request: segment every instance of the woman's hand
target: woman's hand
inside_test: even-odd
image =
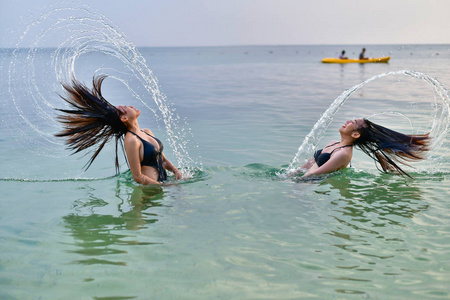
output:
[[[175,179],[176,180],[181,179],[183,176],[181,172],[166,158],[164,154],[162,154],[163,156],[163,167],[167,170],[173,173],[174,173]]]
[[[289,178],[297,175],[301,173],[304,169],[302,171],[302,168],[298,168],[294,170],[291,170],[287,171],[285,175],[286,175],[287,178]]]
[[[175,177],[175,180],[178,180],[182,178],[183,176],[183,175],[177,168],[174,173]]]

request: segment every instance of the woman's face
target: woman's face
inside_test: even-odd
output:
[[[356,119],[352,120],[346,121],[344,125],[339,128],[339,130],[341,133],[350,135],[355,132],[358,132],[360,128],[362,128],[364,124],[364,120],[362,119]]]
[[[141,113],[140,110],[137,109],[132,106],[126,106],[120,105],[116,107],[119,110],[121,119],[124,123],[137,118],[140,114]]]

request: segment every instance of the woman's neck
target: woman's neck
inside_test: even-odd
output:
[[[355,140],[354,139],[354,138],[346,136],[342,136],[341,134],[341,139],[339,143],[340,143],[341,146],[349,145],[353,145]]]
[[[138,123],[137,120],[134,122],[133,122],[127,126],[129,131],[138,132],[140,131],[140,128]]]

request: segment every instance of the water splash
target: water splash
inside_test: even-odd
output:
[[[11,55],[11,61],[8,72],[8,90],[14,110],[13,115],[3,123],[16,131],[15,139],[23,147],[37,155],[56,158],[67,157],[68,152],[64,149],[63,140],[54,138],[54,133],[61,129],[56,117],[54,108],[60,108],[66,105],[57,95],[62,93],[60,82],[69,82],[75,73],[79,79],[85,74],[106,74],[127,90],[129,94],[143,106],[153,113],[156,125],[161,120],[178,166],[183,170],[185,176],[191,176],[201,165],[188,154],[190,140],[192,135],[186,121],[182,120],[161,90],[157,79],[147,65],[145,58],[105,16],[94,11],[87,4],[76,7],[70,4],[55,3],[44,13],[26,27]],[[46,49],[40,45],[52,42],[57,47]],[[48,72],[54,73],[54,80],[50,81]],[[153,103],[145,100],[152,97]],[[50,59],[44,61],[42,57]]]
[[[432,159],[439,160],[443,151],[442,147],[449,129],[450,121],[450,99],[447,90],[439,81],[432,77],[420,72],[405,70],[400,70],[376,75],[345,91],[338,97],[334,101],[324,113],[304,139],[297,152],[287,168],[279,176],[285,176],[298,170],[312,155],[335,115],[349,97],[358,90],[367,84],[382,77],[397,75],[401,75],[425,81],[432,89],[434,93],[434,109],[429,128],[430,135],[433,139],[432,150],[428,156]]]

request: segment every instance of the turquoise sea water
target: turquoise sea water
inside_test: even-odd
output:
[[[83,53],[76,59],[75,69],[78,79],[88,82],[96,69],[112,75],[105,83],[104,96],[115,104],[132,104],[142,109],[141,126],[150,128],[165,144],[167,157],[184,168],[191,178],[159,187],[145,187],[134,183],[124,164],[120,175],[115,176],[112,152],[108,148],[87,173],[81,170],[87,158],[72,156],[52,134],[58,131],[53,109],[64,104],[59,98],[58,67],[68,61],[54,53],[58,48],[4,49],[0,51],[1,158],[0,177],[0,299],[380,299],[448,299],[450,295],[450,212],[447,131],[426,162],[409,169],[415,180],[380,173],[369,158],[357,151],[350,169],[309,182],[279,176],[294,158],[304,140],[321,116],[342,93],[376,75],[403,70],[421,72],[450,88],[450,45],[365,45],[369,56],[392,56],[388,64],[321,65],[320,58],[337,55],[344,48],[350,56],[357,56],[362,46],[263,46],[176,48],[137,48],[158,81],[163,100],[177,120],[167,119],[139,81],[140,77],[126,70],[132,63],[119,62],[104,51],[105,42],[94,46],[92,40],[87,44],[102,50]],[[354,92],[335,115],[317,146],[338,138],[337,127],[347,119],[370,116],[383,125],[406,132],[428,132],[434,122],[444,126],[449,120],[439,112],[445,101],[426,81],[402,74],[393,74],[371,81]],[[170,146],[171,137],[184,145],[181,150]],[[167,132],[167,125],[176,133]]]

